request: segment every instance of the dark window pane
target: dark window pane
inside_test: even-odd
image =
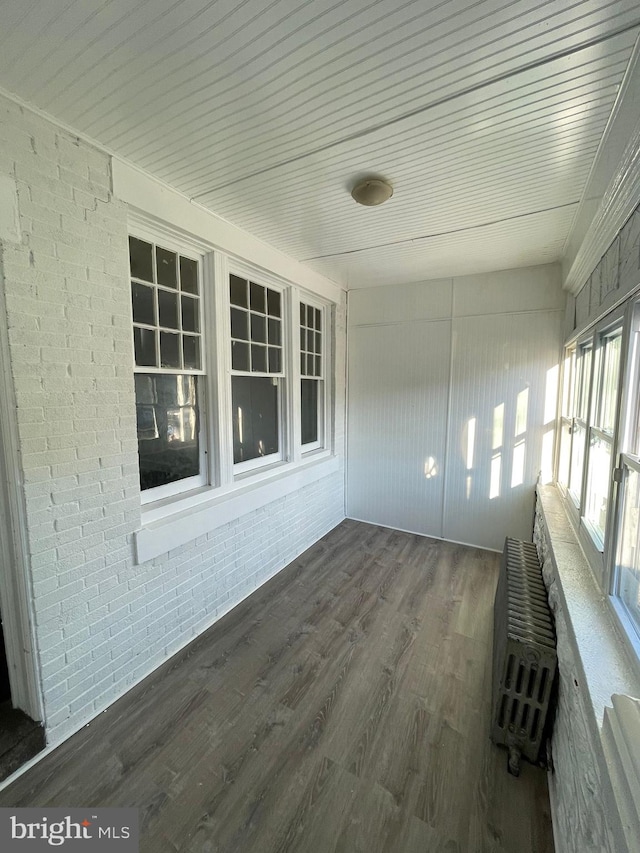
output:
[[[316,330],[321,331],[322,329],[322,313],[320,309],[316,308],[315,311],[315,326]]]
[[[200,470],[197,376],[138,375],[135,382],[141,490],[160,486],[199,474]]]
[[[276,319],[269,318],[268,323],[268,340],[270,344],[281,345],[281,324],[280,320]]]
[[[135,360],[136,366],[157,366],[156,355],[156,331],[134,327],[134,340]]]
[[[302,376],[306,375],[306,368],[307,364],[306,360],[307,358],[305,353],[301,352],[300,357],[300,371]]]
[[[160,355],[161,367],[170,368],[177,368],[181,367],[180,339],[179,335],[167,332],[160,332]]]
[[[303,379],[301,382],[301,441],[302,445],[318,441],[318,391],[319,381],[311,379]]]
[[[241,462],[275,453],[279,450],[278,427],[278,385],[270,378],[233,376],[232,382],[233,435],[234,449],[234,462]]]
[[[154,380],[154,375],[148,375],[136,373],[134,376],[136,401],[136,405],[147,404],[154,405],[157,401],[156,392],[156,388]]]
[[[246,343],[241,343],[234,341],[232,343],[232,370],[249,371],[250,367],[249,350],[249,345]]]
[[[174,329],[179,329],[178,314],[178,294],[158,289],[159,325]]]
[[[186,292],[196,294],[198,293],[198,265],[196,261],[181,256],[179,260],[180,268],[180,275],[181,289]]]
[[[160,406],[164,408],[172,408],[180,404],[178,402],[184,400],[184,385],[178,380],[182,377],[175,375],[168,378],[172,381],[155,383],[155,402]]]
[[[157,280],[159,284],[177,289],[177,271],[176,267],[177,257],[175,253],[157,246],[156,249]]]
[[[305,328],[301,328],[300,333],[300,348],[303,352],[307,350],[307,333]]]
[[[231,304],[243,307],[248,308],[247,286],[247,282],[246,280],[234,275],[230,275],[230,298]]]
[[[200,338],[198,337],[187,335],[183,335],[183,342],[184,368],[189,369],[194,369],[198,370],[201,368],[200,359],[200,349],[199,344]]]
[[[235,308],[231,308],[231,334],[233,338],[237,338],[243,340],[249,340],[248,318],[249,316],[247,312]]]
[[[181,297],[182,313],[182,329],[185,331],[200,332],[199,321],[199,300],[184,295]]]
[[[274,290],[268,289],[267,293],[268,315],[275,317],[281,317],[281,296],[280,292]]]
[[[266,346],[255,345],[251,344],[251,368],[252,372],[267,372],[267,350]]]
[[[266,313],[265,291],[264,287],[253,282],[250,282],[250,305],[251,309],[262,313]]]
[[[142,279],[146,281],[153,282],[153,273],[152,250],[151,244],[133,237],[129,237],[130,263],[130,268],[132,277]]]
[[[132,296],[133,318],[134,322],[152,325],[156,324],[154,304],[154,292],[155,288],[132,282]]]
[[[311,328],[314,326],[315,310],[310,304],[307,308],[307,326]]]
[[[315,375],[320,377],[322,372],[321,367],[321,355],[320,357],[319,355],[315,357]]]
[[[277,347],[268,347],[269,372],[275,373],[281,373],[281,349]]]
[[[320,354],[321,352],[321,333],[316,331],[315,336],[315,353]]]
[[[306,307],[304,303],[300,303],[300,323],[303,327],[306,323]]]
[[[253,342],[266,343],[266,318],[259,315],[251,314],[251,339]]]

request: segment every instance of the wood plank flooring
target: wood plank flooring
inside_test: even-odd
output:
[[[491,553],[346,520],[190,646],[0,794],[0,806],[134,806],[140,808],[143,853],[422,853],[549,853],[553,850],[545,772],[524,763],[519,780],[506,774],[506,753],[489,743],[492,611],[499,557]]]

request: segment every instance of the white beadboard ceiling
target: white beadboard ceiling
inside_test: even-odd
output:
[[[153,174],[206,207],[345,286],[362,287],[559,261],[640,28],[639,0],[409,0],[75,0],[1,0],[0,86]],[[385,177],[395,186],[392,200],[377,209],[357,206],[348,193],[356,178],[369,174]]]

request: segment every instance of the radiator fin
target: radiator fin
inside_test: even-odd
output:
[[[493,703],[494,711],[491,736],[495,743],[505,745],[533,762],[538,761],[549,708],[550,697],[557,666],[555,630],[536,550],[533,544],[507,538],[505,545],[495,601],[494,618]]]

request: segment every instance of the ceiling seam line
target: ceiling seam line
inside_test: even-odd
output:
[[[573,206],[579,203],[579,199],[564,204],[507,217],[473,225],[442,232],[436,232],[429,234],[375,245],[336,253],[298,259],[302,263],[317,260],[340,257],[370,251],[377,249],[410,244],[438,237],[447,236],[516,220]]]
[[[227,182],[223,183],[191,196],[193,201],[244,181],[253,179],[267,173],[332,149],[348,142],[354,141],[451,102],[455,100],[482,90],[497,83],[504,82],[515,76],[565,58],[603,43],[640,27],[640,18],[631,24],[622,26],[607,34],[587,41],[576,47],[565,50],[526,64],[514,70],[492,78],[436,100],[422,107],[403,114],[384,123],[369,127],[328,144]]]

